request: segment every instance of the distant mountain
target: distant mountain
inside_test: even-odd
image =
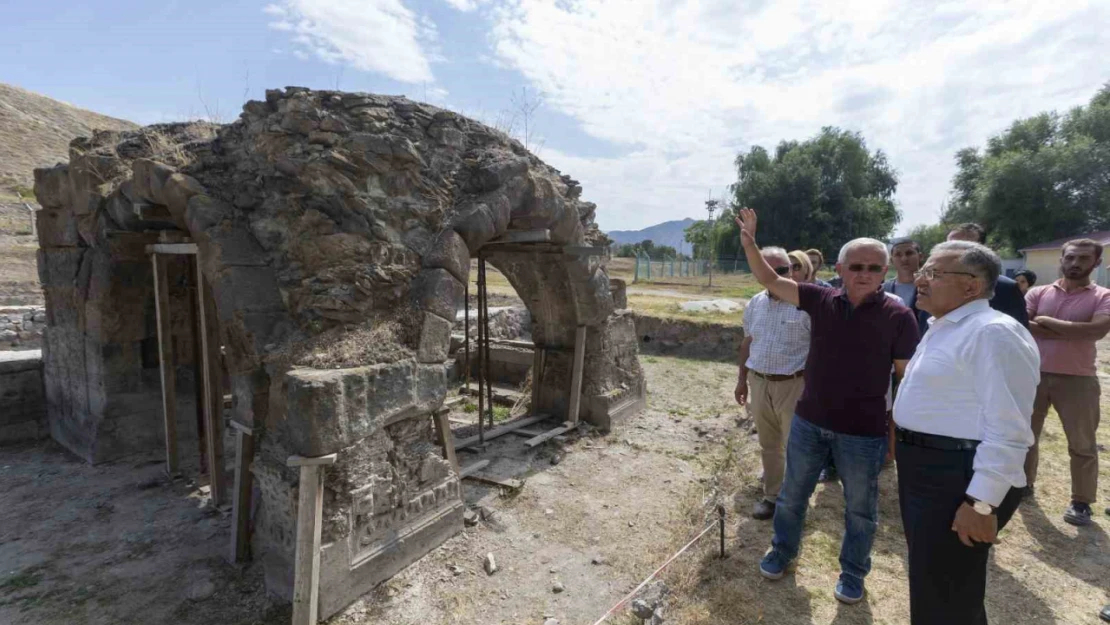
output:
[[[71,140],[79,136],[91,136],[93,129],[125,130],[138,128],[136,124],[91,112],[15,86],[0,83],[0,195],[14,195],[15,190],[26,190],[33,186],[33,169],[68,161],[68,147]]]
[[[619,230],[607,232],[607,236],[613,240],[616,245],[635,243],[650,239],[656,245],[667,245],[679,249],[680,245],[688,254],[692,246],[684,240],[684,230],[697,221],[691,218],[681,220],[669,221],[640,230],[632,231]]]

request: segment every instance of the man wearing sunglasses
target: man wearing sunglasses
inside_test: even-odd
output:
[[[907,544],[912,625],[978,625],[986,622],[984,601],[989,550],[1017,508],[1025,482],[1025,454],[1034,441],[1031,418],[1040,372],[1040,358],[1033,336],[1014,319],[988,306],[1002,264],[997,254],[976,242],[952,241],[934,247],[927,263],[917,274],[917,306],[933,315],[930,327],[909,364],[895,402],[899,500]]]
[[[1008,277],[1000,275],[995,286],[994,295],[989,302],[990,307],[1011,316],[1024,327],[1029,328],[1025,299],[1016,282]],[[968,241],[978,243],[982,245],[986,245],[986,235],[983,227],[975,223],[965,223],[955,227],[947,236],[947,241]]]
[[[763,469],[763,497],[753,506],[752,517],[760,521],[772,518],[784,476],[786,443],[797,401],[803,390],[803,375],[810,342],[810,319],[807,313],[763,290],[750,300],[744,311],[745,337],[740,348],[739,377],[734,396],[741,406],[747,405],[756,425]],[[761,250],[762,256],[778,276],[788,277],[793,276],[804,281],[809,272],[801,267],[781,247],[766,247]]]
[[[804,391],[796,407],[787,443],[785,479],[775,506],[773,546],[760,563],[760,574],[769,579],[780,579],[798,553],[806,512],[820,473],[830,455],[835,460],[845,495],[845,528],[840,555],[841,574],[833,595],[843,603],[855,604],[864,598],[864,579],[871,567],[871,551],[878,518],[878,477],[888,445],[887,397],[892,366],[900,376],[918,343],[918,327],[912,311],[895,298],[889,297],[880,289],[889,264],[887,245],[874,239],[855,239],[841,249],[835,269],[844,281],[841,290],[796,282],[777,274],[760,253],[756,240],[757,220],[754,210],[743,208],[737,221],[741,231],[741,242],[753,274],[768,292],[808,313],[811,320],[811,341],[804,372]]]

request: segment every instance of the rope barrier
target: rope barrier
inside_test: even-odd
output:
[[[657,569],[633,590],[612,607],[600,618],[592,625],[600,625],[614,613],[618,609],[625,604],[631,599],[672,562],[683,553],[714,528],[720,526],[722,529],[724,525],[724,515],[709,525],[677,552],[668,559]]]

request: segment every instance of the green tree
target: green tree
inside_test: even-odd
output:
[[[956,153],[957,172],[953,179],[949,207],[942,217],[943,223],[978,222],[989,232],[989,241],[993,246],[1015,250],[1039,242],[1110,228],[1110,82],[1095,94],[1087,106],[1077,107],[1063,115],[1052,111],[1016,121],[1003,132],[989,139],[984,149],[966,148]]]
[[[826,126],[818,135],[805,141],[782,141],[771,156],[761,145],[735,157],[738,179],[731,187],[733,206],[749,206],[760,212],[760,243],[794,249],[818,248],[829,258],[834,258],[842,244],[856,237],[888,238],[901,216],[893,201],[898,176],[882,151],[869,151],[861,134]],[[718,258],[731,258],[741,255],[738,230],[733,221],[734,210],[729,210],[711,227],[687,228],[687,239],[696,245],[713,240]]]

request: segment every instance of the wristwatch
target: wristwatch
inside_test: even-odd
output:
[[[983,501],[978,500],[969,495],[965,495],[965,498],[968,504],[971,505],[975,512],[981,515],[990,515],[995,514],[996,508],[988,503]]]

